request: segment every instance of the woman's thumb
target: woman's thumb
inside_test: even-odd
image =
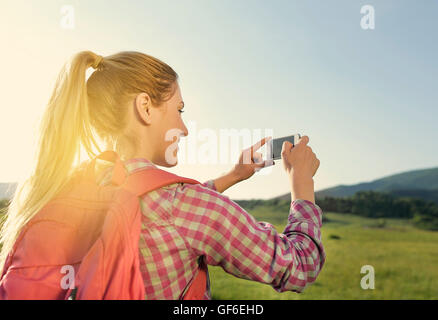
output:
[[[296,145],[304,145],[308,144],[309,140],[309,137],[307,136],[302,136],[299,140]]]
[[[260,163],[256,163],[255,166],[255,170],[258,171],[262,168],[267,167],[268,167],[275,164],[275,161],[272,159],[268,160],[266,160]]]

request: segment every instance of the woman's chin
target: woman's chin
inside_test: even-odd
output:
[[[161,166],[166,167],[173,167],[177,165],[178,163],[178,159],[175,155],[172,159],[169,159],[169,161],[166,159],[163,160],[160,164]]]

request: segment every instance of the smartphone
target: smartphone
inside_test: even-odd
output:
[[[274,139],[272,139],[268,142],[267,147],[267,159],[269,159],[276,160],[281,158],[281,154],[282,146],[284,141],[288,141],[292,143],[294,145],[298,142],[302,135],[298,134],[294,134],[294,135],[287,136]]]

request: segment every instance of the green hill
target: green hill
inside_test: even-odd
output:
[[[315,192],[316,198],[322,199],[326,197],[342,198],[351,196],[360,191],[369,191],[388,192],[392,194],[396,197],[413,197],[438,203],[438,167],[433,168],[414,170],[392,175],[368,182],[364,182],[351,185],[340,185]],[[290,193],[288,193],[277,197],[280,199],[290,200]]]

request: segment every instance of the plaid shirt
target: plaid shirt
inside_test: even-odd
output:
[[[306,200],[297,199],[291,203],[287,226],[282,233],[278,233],[271,223],[259,221],[226,196],[217,192],[212,179],[202,184],[175,183],[150,192],[140,197],[140,206],[143,213],[139,247],[140,253],[140,265],[145,287],[145,299],[180,299],[185,293],[198,267],[198,260],[202,255],[208,265],[221,266],[226,272],[238,277],[271,285],[278,292],[289,291],[302,292],[306,286],[314,282],[325,261],[325,254],[321,240],[322,210],[315,204]],[[129,174],[155,164],[146,159],[136,158],[124,162]],[[210,279],[207,273],[207,287],[204,297],[205,301],[211,299]],[[107,183],[110,177],[105,170],[100,181],[101,185]]]

